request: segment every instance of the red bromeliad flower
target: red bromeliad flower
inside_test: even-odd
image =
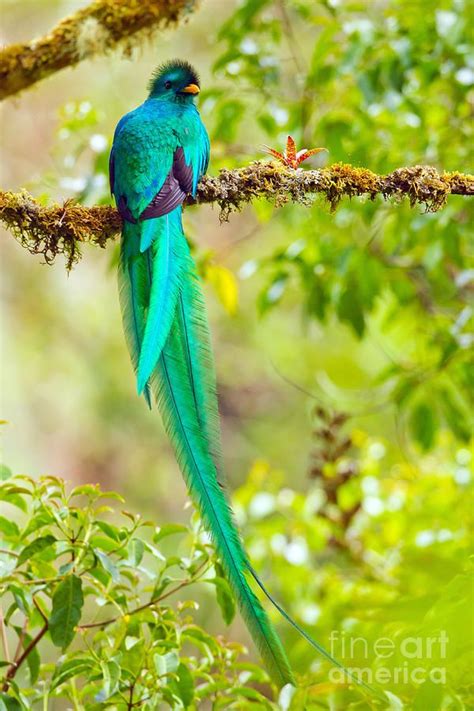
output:
[[[301,163],[313,155],[323,151],[327,151],[327,149],[323,148],[303,149],[296,152],[296,145],[294,139],[288,135],[286,148],[284,154],[272,148],[265,146],[266,152],[267,152],[286,166],[295,169],[297,169]]]

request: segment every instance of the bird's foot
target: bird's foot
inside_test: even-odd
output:
[[[328,150],[325,148],[317,148],[296,150],[296,145],[294,139],[290,136],[288,136],[285,151],[282,153],[265,145],[265,151],[271,155],[287,167],[297,169],[303,161],[316,154]]]

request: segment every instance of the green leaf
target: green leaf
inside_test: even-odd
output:
[[[93,535],[90,539],[90,545],[94,548],[100,549],[104,551],[109,552],[113,551],[117,549],[117,542],[110,538],[106,536]]]
[[[0,486],[0,499],[15,506],[21,510],[26,513],[27,509],[27,505],[24,499],[20,494],[21,491],[26,491],[28,490],[23,490],[18,487],[6,486]]]
[[[182,663],[180,663],[177,670],[177,679],[174,684],[177,694],[183,703],[184,707],[187,708],[191,705],[194,699],[194,682],[193,677],[188,668]]]
[[[165,561],[166,559],[164,555],[154,546],[147,541],[144,541],[140,539],[142,544],[143,544],[145,550],[150,553],[153,557],[160,561]]]
[[[94,663],[92,659],[88,657],[81,657],[64,661],[60,666],[56,668],[52,681],[51,688],[53,690],[70,679],[70,678],[88,674],[94,667]]]
[[[16,699],[3,692],[0,692],[0,711],[22,711],[22,707],[19,701]]]
[[[264,315],[281,300],[285,292],[288,280],[288,274],[281,272],[274,276],[269,286],[258,296],[258,309],[260,314]]]
[[[169,524],[162,527],[158,528],[153,537],[153,542],[157,543],[161,540],[171,535],[187,533],[188,530],[186,526],[179,524]]]
[[[76,625],[80,622],[82,608],[84,601],[82,590],[82,580],[75,575],[69,575],[57,586],[53,596],[52,607],[52,611],[49,623],[49,631],[54,645],[63,649],[67,648],[74,637]]]
[[[228,581],[223,576],[223,571],[220,565],[216,567],[216,572],[220,573],[213,579],[209,581],[215,585],[216,591],[216,598],[224,620],[228,626],[234,618],[236,610],[234,597]]]
[[[121,669],[118,663],[112,660],[106,663],[101,661],[101,666],[104,682],[102,689],[97,694],[94,699],[98,702],[103,702],[110,698],[118,690],[121,674]]]
[[[111,491],[107,491],[105,492],[101,492],[99,496],[100,499],[105,498],[107,498],[118,501],[122,503],[126,503],[124,497],[117,492]]]
[[[19,584],[12,583],[8,587],[9,592],[13,595],[17,606],[21,611],[27,618],[30,614],[30,607],[33,605],[31,593],[27,586],[23,586],[23,587]]]
[[[49,534],[46,536],[38,538],[23,548],[20,554],[17,562],[17,566],[19,566],[34,556],[40,553],[44,550],[52,546],[56,542],[56,538],[53,535]]]
[[[217,653],[218,649],[218,643],[214,637],[195,625],[189,625],[187,628],[183,629],[182,635],[189,639],[191,643],[196,645],[201,649],[205,648],[207,656],[211,656]]]
[[[436,414],[434,408],[434,404],[431,406],[425,402],[421,402],[416,405],[411,412],[410,421],[410,428],[414,438],[420,445],[424,451],[428,451],[433,446],[438,424]]]
[[[96,521],[96,526],[107,536],[117,542],[121,542],[123,540],[124,536],[120,530],[115,526],[103,521]]]
[[[99,486],[90,484],[80,485],[80,486],[76,487],[71,491],[70,498],[81,496],[96,497],[99,495]]]
[[[179,658],[178,654],[174,651],[161,655],[156,653],[153,658],[156,671],[157,671],[158,676],[164,676],[164,675],[176,672],[179,666]]]
[[[30,520],[25,528],[22,533],[22,538],[26,538],[32,533],[38,530],[46,525],[48,525],[54,522],[54,518],[50,512],[46,510],[43,510],[33,516]]]
[[[400,698],[391,692],[386,690],[384,692],[387,698],[389,703],[387,711],[404,711],[404,705]]]
[[[127,635],[125,638],[125,648],[127,651],[131,649],[140,641],[138,637],[130,636],[132,635]]]
[[[109,556],[105,553],[94,547],[94,552],[100,562],[105,570],[109,573],[114,581],[117,582],[120,580],[120,574],[117,567]]]
[[[15,538],[19,536],[19,529],[16,523],[0,515],[0,531],[8,538]]]
[[[362,307],[356,287],[352,286],[343,290],[338,300],[337,307],[337,314],[341,321],[350,324],[356,334],[360,339],[363,335],[365,330],[365,321]]]
[[[121,668],[126,670],[134,676],[137,676],[142,668],[146,665],[146,656],[144,648],[145,646],[145,640],[142,638],[136,642],[134,641],[133,645],[126,650],[126,645],[123,645],[121,649],[122,654],[120,660],[120,664]],[[125,639],[130,646],[131,637],[129,636],[125,637]],[[137,628],[137,632],[139,632],[139,628]]]
[[[430,679],[426,679],[418,689],[414,699],[413,707],[413,711],[426,711],[427,708],[431,711],[438,711],[441,707],[444,693],[443,686],[434,683]]]
[[[465,408],[462,400],[454,396],[452,392],[446,388],[442,390],[440,402],[445,417],[449,425],[458,439],[467,443],[472,435],[472,415],[467,408]]]
[[[29,670],[31,685],[35,685],[39,675],[41,661],[38,649],[35,645],[30,651],[26,658],[26,662]],[[23,632],[22,628],[15,625],[14,628],[19,638],[22,639],[22,643],[23,649],[26,649],[32,641],[32,637],[28,634]]]
[[[0,464],[0,481],[5,481],[12,477],[12,472],[10,468],[3,464]]]
[[[70,561],[60,566],[58,571],[60,576],[64,576],[71,572],[75,565],[75,561]]]
[[[145,543],[140,539],[136,538],[131,541],[128,546],[129,556],[129,563],[135,568],[139,566],[142,561],[145,550]]]
[[[3,485],[0,489],[0,492],[6,491],[8,495],[9,494],[23,494],[31,496],[31,491],[27,488],[23,486],[19,486],[12,483]]]
[[[282,711],[289,711],[291,704],[292,699],[296,691],[296,687],[291,684],[286,684],[281,688],[280,693],[278,699],[279,706]]]

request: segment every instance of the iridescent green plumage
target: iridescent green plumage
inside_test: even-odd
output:
[[[140,390],[150,404],[150,390],[156,400],[190,493],[214,541],[223,566],[236,595],[244,618],[272,676],[279,686],[294,681],[284,650],[261,604],[249,585],[250,566],[235,525],[223,486],[221,443],[213,360],[204,302],[198,276],[181,226],[181,202],[173,207],[173,193],[194,193],[200,176],[207,167],[209,148],[207,135],[190,96],[167,92],[164,86],[167,80],[183,86],[194,85],[184,64],[170,66],[156,75],[150,99],[120,122],[116,132],[111,159],[111,185],[124,221],[119,269],[120,298],[125,332]],[[156,213],[161,213],[160,204],[165,203],[165,213],[143,219],[143,214],[161,190]]]
[[[174,443],[177,460],[183,472],[188,488],[215,543],[223,566],[236,594],[244,618],[274,679],[280,686],[293,681],[288,662],[280,642],[261,605],[248,583],[249,563],[239,537],[226,496],[218,479],[215,458],[217,454],[215,450],[213,456],[206,432],[214,427],[214,423],[203,423],[198,410],[200,401],[205,400],[209,418],[216,416],[208,406],[209,390],[198,383],[196,378],[190,375],[193,369],[201,369],[208,358],[205,350],[199,355],[192,355],[193,360],[202,360],[200,365],[190,363],[189,355],[191,343],[178,318],[173,326],[152,380],[152,387],[168,433]],[[190,267],[188,286],[193,293],[191,297],[195,303],[188,317],[199,327],[199,320],[206,315],[195,306],[201,299],[200,289],[196,275]],[[219,446],[219,442],[214,440],[214,447]]]
[[[240,539],[225,491],[214,368],[209,332],[200,281],[181,225],[181,205],[187,193],[195,194],[198,181],[207,168],[209,156],[209,140],[193,101],[193,95],[199,91],[197,75],[187,63],[173,62],[160,69],[152,79],[149,98],[139,107],[121,119],[116,129],[110,163],[111,188],[124,222],[119,269],[120,297],[125,334],[138,381],[138,392],[143,392],[149,405],[153,393],[191,495],[213,539],[222,564],[239,603],[242,614],[274,680],[280,686],[295,682],[288,661],[280,641],[250,583],[254,581],[288,621],[299,630],[298,626],[272,598],[252,568]],[[300,630],[310,643],[331,659],[327,652]]]

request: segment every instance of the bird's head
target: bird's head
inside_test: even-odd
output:
[[[188,62],[179,60],[171,60],[157,69],[153,74],[149,82],[150,98],[162,98],[172,101],[192,103],[193,99],[200,91],[198,74]]]

